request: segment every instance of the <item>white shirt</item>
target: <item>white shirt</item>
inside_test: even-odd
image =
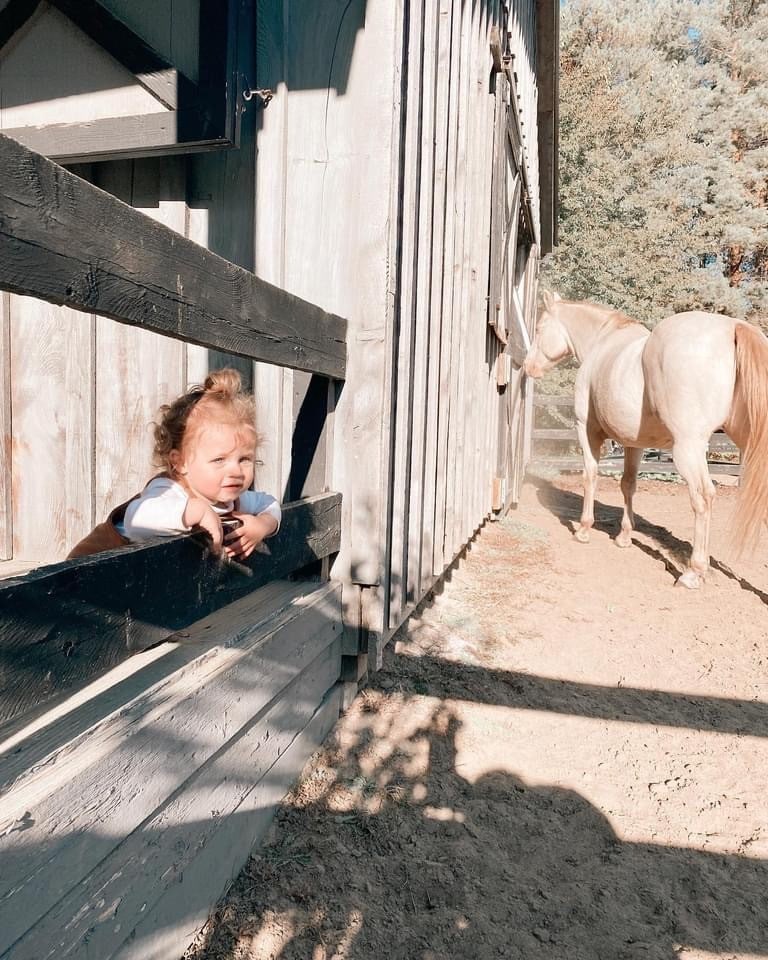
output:
[[[131,540],[140,540],[158,536],[178,534],[192,529],[182,521],[190,495],[179,483],[168,477],[156,477],[148,483],[139,497],[128,504],[122,524],[116,525],[118,530]],[[238,496],[238,512],[254,515],[267,514],[275,519],[279,527],[281,519],[281,509],[275,498],[265,492],[248,490]],[[211,505],[215,513],[225,515],[234,509],[234,500],[227,505],[221,506]]]

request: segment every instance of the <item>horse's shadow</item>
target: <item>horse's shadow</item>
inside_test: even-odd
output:
[[[657,543],[658,548],[633,536],[633,544],[648,556],[662,564],[675,581],[683,574],[693,547],[689,541],[680,539],[665,527],[653,523],[634,511],[635,533],[641,534]],[[557,487],[549,481],[538,477],[527,477],[528,481],[536,488],[538,500],[572,534],[576,531],[581,513],[583,497],[576,493]],[[594,506],[595,521],[593,529],[614,537],[619,530],[623,510],[595,499]],[[738,583],[741,588],[752,593],[768,607],[768,594],[732,570],[730,566],[714,557],[710,557],[710,566],[728,578]]]

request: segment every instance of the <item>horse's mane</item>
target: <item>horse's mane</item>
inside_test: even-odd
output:
[[[586,300],[567,300],[563,299],[562,302],[570,305],[588,307],[605,314],[605,324],[613,329],[617,329],[632,325],[640,325],[639,321],[635,320],[619,310],[605,304],[601,304]]]

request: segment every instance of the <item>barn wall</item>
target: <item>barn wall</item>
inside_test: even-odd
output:
[[[288,290],[346,317],[349,322],[349,372],[344,388],[329,391],[306,375],[264,364],[242,366],[247,380],[252,376],[267,444],[259,484],[282,498],[340,488],[344,495],[343,544],[333,574],[345,584],[349,616],[381,638],[391,630],[453,559],[497,502],[500,471],[511,472],[522,406],[500,401],[498,359],[505,347],[487,330],[495,97],[490,41],[494,27],[506,33],[517,83],[527,181],[533,199],[537,188],[536,112],[534,2],[447,0],[330,0],[321,10],[309,0],[257,3],[251,85],[275,91],[268,108],[253,101],[244,113],[241,149],[197,156],[95,163],[77,168],[82,175],[177,230]],[[133,494],[147,477],[150,423],[160,402],[200,378],[223,358],[105,320],[11,296],[1,311],[10,360],[0,372],[0,393],[9,412],[11,476],[0,502],[0,545],[4,556],[30,563],[56,560],[113,504]],[[169,53],[167,9],[158,7],[142,33]],[[302,451],[301,478],[291,477],[299,420],[310,433],[312,449]],[[513,249],[508,283],[536,280],[517,268]],[[511,368],[504,384],[510,397],[520,391],[519,372]],[[189,46],[196,37],[173,42]]]
[[[520,479],[526,431],[524,382],[516,363],[534,312],[538,250],[534,0],[417,0],[257,0],[255,33],[242,36],[249,85],[274,92],[268,107],[253,99],[244,111],[240,149],[197,156],[111,161],[78,167],[81,175],[257,275],[348,319],[348,378],[340,385],[266,364],[248,365],[268,441],[260,485],[281,497],[335,489],[343,493],[342,541],[329,584],[274,584],[196,627],[81,697],[22,730],[3,731],[0,824],[13,890],[0,919],[0,949],[15,957],[77,954],[85,942],[96,956],[165,957],[189,940],[261,831],[307,755],[325,734],[368,663],[378,665],[384,642],[445,571],[485,519],[507,506]],[[0,551],[30,561],[56,560],[111,504],[133,493],[147,477],[147,426],[161,402],[224,358],[106,320],[5,294],[0,299],[0,349]],[[496,30],[510,53],[520,100],[508,104],[491,51]],[[185,6],[108,0],[114,12],[153,11],[152,42],[159,44],[168,12]],[[499,253],[500,324],[489,305],[492,251]],[[508,106],[522,122],[525,144],[506,142]],[[520,182],[527,182],[532,214],[520,221]],[[500,176],[504,202],[501,222],[491,209]]]

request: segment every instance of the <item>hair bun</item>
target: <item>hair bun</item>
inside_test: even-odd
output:
[[[208,375],[204,383],[204,392],[225,399],[230,399],[239,395],[242,390],[242,383],[240,373],[236,370],[232,368],[224,368],[213,372]]]

